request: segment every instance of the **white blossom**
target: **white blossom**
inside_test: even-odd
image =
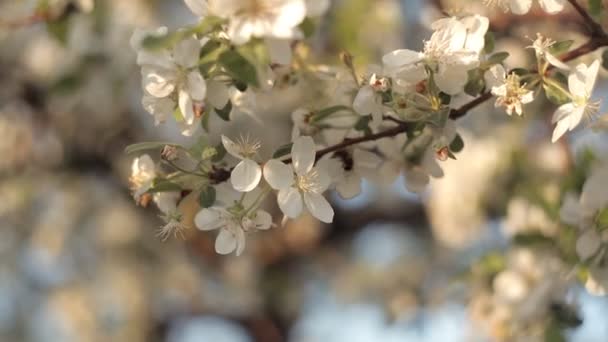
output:
[[[326,170],[330,174],[336,190],[342,199],[350,199],[355,197],[361,193],[361,184],[364,178],[370,179],[374,179],[383,160],[376,154],[360,148],[354,148],[348,150],[337,152],[331,157],[324,158],[319,161],[319,165]]]
[[[499,64],[490,68],[485,75],[486,85],[491,88],[491,93],[496,96],[495,107],[505,107],[506,112],[509,116],[514,112],[521,116],[523,112],[522,106],[533,101],[534,97],[533,91],[526,89],[525,84],[521,84],[519,76],[513,72],[507,75],[503,66]]]
[[[266,230],[272,227],[272,218],[270,214],[263,210],[258,210],[251,214],[240,217],[222,207],[212,207],[203,209],[195,216],[195,224],[200,230],[204,231],[219,230],[215,243],[215,249],[218,254],[225,255],[235,252],[237,256],[241,255],[245,248],[246,242],[246,237],[244,233],[255,230]]]
[[[288,165],[279,160],[271,159],[265,164],[263,172],[266,180],[273,189],[278,190],[278,204],[283,213],[290,218],[297,218],[306,208],[311,214],[322,222],[329,223],[333,222],[334,211],[329,203],[321,194],[330,186],[330,178],[326,171],[315,166],[315,143],[311,137],[302,136],[294,140],[291,152],[292,164]]]
[[[556,123],[552,138],[552,142],[556,142],[562,135],[578,126],[581,121],[584,117],[590,117],[596,114],[599,109],[599,102],[591,102],[590,100],[596,81],[600,64],[599,60],[595,60],[591,65],[579,64],[572,73],[568,76],[568,87],[572,97],[572,102],[567,103],[559,107],[554,114],[552,119],[552,123]]]
[[[388,73],[399,82],[407,84],[416,84],[427,77],[425,67],[430,67],[434,73],[434,80],[441,91],[451,95],[461,93],[467,81],[468,71],[479,66],[479,55],[483,47],[483,39],[488,28],[489,22],[487,18],[476,15],[461,19],[453,18],[441,19],[433,24],[435,31],[429,40],[425,42],[424,51],[420,52],[405,49],[393,51],[383,57],[383,63]]]
[[[207,95],[207,85],[198,68],[198,64],[201,42],[193,37],[186,38],[177,43],[171,51],[163,50],[156,52],[147,51],[140,45],[145,33],[140,31],[133,34],[132,45],[138,50],[138,64],[142,66],[143,87],[146,93],[143,99],[144,108],[155,117],[156,124],[162,122],[168,117],[172,115],[175,108],[179,107],[182,118],[178,121],[182,126],[182,135],[192,135],[197,126],[196,124],[198,117],[196,105],[201,106]],[[158,29],[155,34],[166,33],[166,29]]]
[[[156,177],[155,164],[149,155],[145,154],[133,160],[131,170],[131,176],[130,178],[131,188],[133,192],[134,199],[138,202],[141,196],[153,186],[153,182]]]
[[[510,9],[512,13],[519,15],[523,15],[529,12],[529,11],[532,6],[533,0],[484,0],[484,4],[491,6],[497,6],[501,8],[506,11]],[[563,10],[566,0],[538,0],[538,2],[544,11],[550,14],[554,14],[559,12]]]
[[[549,49],[553,46],[556,42],[551,39],[547,37],[543,37],[540,33],[537,33],[537,38],[530,47],[534,49],[536,54],[537,58],[541,58],[546,60],[550,64],[560,69],[569,70],[569,66],[564,63],[552,54]]]
[[[262,171],[260,165],[252,159],[256,156],[257,152],[261,146],[259,142],[241,137],[236,143],[225,136],[221,135],[222,143],[227,152],[234,157],[241,160],[234,168],[231,173],[231,182],[235,190],[242,192],[250,192],[258,186],[262,176]]]

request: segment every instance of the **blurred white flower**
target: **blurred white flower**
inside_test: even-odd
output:
[[[244,250],[246,242],[245,232],[256,230],[268,230],[272,225],[272,216],[263,210],[258,210],[251,214],[241,218],[238,216],[222,207],[212,207],[203,209],[195,216],[195,223],[198,228],[203,231],[207,231],[219,229],[219,233],[216,239],[215,245],[215,249],[218,254],[225,255],[235,252],[237,256],[241,255]]]
[[[145,154],[133,160],[132,165],[131,178],[130,176],[131,190],[133,191],[133,195],[136,201],[138,202],[141,196],[151,188],[154,180],[156,176],[155,164],[149,155]]]
[[[506,11],[510,9],[512,13],[519,15],[523,15],[529,12],[533,2],[533,0],[484,0],[484,3],[489,6],[497,6],[501,8]],[[544,11],[550,14],[554,14],[563,10],[566,0],[537,0]]]

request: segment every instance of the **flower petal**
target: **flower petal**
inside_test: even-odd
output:
[[[256,214],[253,218],[253,223],[255,224],[255,228],[259,230],[266,230],[272,227],[272,216],[267,212],[263,210],[258,210]]]
[[[203,209],[196,214],[194,221],[196,226],[199,230],[206,231],[214,230],[220,228],[226,224],[225,220],[222,214],[222,211],[215,208],[207,208]]]
[[[187,88],[189,93],[193,100],[198,101],[202,101],[205,99],[207,92],[207,87],[206,83],[199,71],[192,71],[187,76]]]
[[[277,199],[279,207],[286,216],[290,218],[294,218],[298,217],[301,213],[303,208],[302,197],[298,190],[298,189],[291,187],[279,190]]]
[[[382,60],[384,65],[390,68],[393,68],[418,62],[425,56],[421,53],[416,51],[406,49],[402,49],[393,51],[383,56]]]
[[[285,189],[291,186],[293,182],[294,178],[293,169],[289,166],[280,161],[275,159],[270,159],[264,166],[263,172],[265,179],[272,188],[276,190]]]
[[[207,87],[207,94],[206,98],[209,102],[214,108],[222,109],[226,106],[230,98],[229,88],[227,86],[220,82],[210,80],[206,81]]]
[[[191,37],[182,40],[176,44],[173,50],[173,56],[176,64],[184,68],[192,68],[197,66],[200,57],[199,55],[201,47],[201,42],[193,37]]]
[[[200,17],[204,17],[207,16],[208,12],[208,7],[207,0],[185,0],[185,2],[189,9],[196,15]]]
[[[321,221],[326,223],[330,223],[333,221],[334,213],[333,209],[327,200],[321,194],[313,193],[304,193],[303,195],[305,204],[310,213],[315,217]]]
[[[368,115],[373,113],[377,111],[378,106],[375,97],[375,93],[371,86],[363,86],[358,92],[353,102],[353,109],[361,115]]]
[[[361,178],[357,175],[351,172],[350,173],[346,173],[344,177],[341,181],[336,184],[336,190],[339,194],[341,198],[346,199],[350,199],[355,197],[360,194],[361,190]]]
[[[147,93],[158,98],[163,98],[169,96],[174,91],[176,86],[175,81],[175,71],[170,69],[147,67],[142,67],[143,82],[143,86]]]
[[[532,5],[532,0],[511,0],[510,4],[511,12],[517,15],[522,15],[528,13]]]
[[[250,159],[244,159],[235,167],[231,174],[231,182],[235,190],[242,192],[247,192],[251,191],[256,188],[259,183],[261,179],[262,175],[261,167],[254,161]]]
[[[241,153],[241,151],[239,147],[236,143],[226,136],[222,134],[221,138],[222,144],[228,153],[234,157],[239,159],[243,159],[244,157]]]
[[[226,229],[221,229],[216,239],[215,244],[215,249],[218,254],[225,255],[232,253],[237,248],[238,242],[236,234],[230,230]],[[239,228],[234,230],[240,230]]]
[[[265,41],[270,57],[271,62],[284,65],[290,65],[292,58],[291,41],[283,39],[276,39],[267,38]]]
[[[293,165],[294,169],[298,175],[303,175],[307,173],[311,170],[313,166],[315,161],[316,149],[314,141],[311,137],[307,136],[301,136],[294,140],[291,152],[292,156]]]
[[[193,124],[195,120],[195,115],[194,111],[192,98],[188,92],[183,89],[179,91],[178,102],[181,113],[185,122],[188,126]]]
[[[562,11],[564,7],[565,3],[566,0],[539,0],[539,3],[545,12],[552,14]]]

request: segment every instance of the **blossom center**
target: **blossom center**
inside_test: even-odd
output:
[[[316,170],[312,170],[304,175],[300,175],[296,177],[296,186],[301,192],[310,193],[315,193],[320,192],[319,178],[319,174]]]

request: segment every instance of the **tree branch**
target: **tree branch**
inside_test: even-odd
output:
[[[583,19],[583,23],[589,28],[592,37],[606,37],[606,33],[604,31],[601,25],[595,21],[587,11],[575,0],[568,0],[569,4],[570,3]]]

